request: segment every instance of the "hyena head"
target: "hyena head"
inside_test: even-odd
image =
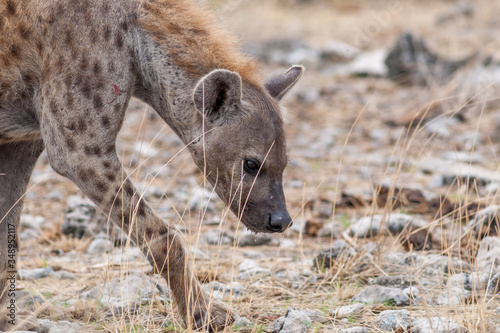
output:
[[[197,110],[195,120],[202,128],[204,135],[189,146],[195,162],[205,174],[214,187],[216,192],[246,226],[254,232],[283,232],[293,223],[287,210],[283,190],[282,175],[287,163],[286,143],[279,101],[288,90],[297,82],[303,71],[302,66],[294,66],[285,73],[274,78],[261,87],[248,83],[243,83],[238,73],[225,70],[214,70],[199,81],[193,92],[194,104]]]

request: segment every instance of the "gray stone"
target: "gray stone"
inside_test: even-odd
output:
[[[425,85],[429,83],[445,83],[460,68],[470,61],[471,57],[459,61],[449,60],[439,56],[431,51],[424,40],[409,33],[404,33],[399,36],[396,44],[388,54],[385,63],[390,78],[399,83],[406,84]]]
[[[250,233],[246,233],[242,235],[241,235],[237,244],[241,247],[252,246],[257,246],[269,244],[273,239],[271,235],[262,233],[258,234]]]
[[[388,215],[378,214],[380,215],[367,216],[360,219],[348,229],[351,236],[356,236],[360,238],[365,238],[374,236],[380,233],[385,233],[389,232],[393,234],[399,234],[403,230],[411,226],[413,217],[405,214],[394,214]]]
[[[233,244],[233,240],[234,241],[233,237],[224,232],[218,230],[215,230],[206,232],[202,235],[202,240],[206,243],[204,244],[213,245],[226,245]]]
[[[70,272],[62,270],[61,271],[57,271],[51,274],[50,275],[51,278],[59,280],[75,280],[76,278],[76,276]]]
[[[72,323],[68,321],[62,321],[56,322],[46,319],[39,319],[39,321],[43,329],[48,333],[76,333],[81,331],[82,329],[79,324],[75,323]]]
[[[481,273],[482,272],[487,272],[500,270],[500,237],[486,237],[481,241],[477,256],[477,271]]]
[[[268,275],[270,274],[270,270],[265,268],[260,267],[258,263],[254,260],[250,259],[245,259],[238,267],[239,271],[243,273],[241,277],[247,276],[251,276],[259,274],[264,274]]]
[[[54,271],[52,267],[43,267],[45,268],[26,269],[22,269],[18,270],[18,275],[21,280],[35,280],[50,276],[50,275],[54,273]]]
[[[405,306],[410,304],[410,299],[401,289],[384,287],[380,286],[368,286],[363,290],[352,298],[351,302],[359,302],[367,304],[392,303],[397,306]]]
[[[369,329],[365,327],[352,327],[350,328],[345,328],[340,331],[340,333],[369,333]]]
[[[144,275],[139,275],[133,274],[124,276],[120,279],[98,285],[86,292],[82,293],[83,299],[97,299],[104,308],[115,312],[123,309],[136,307],[142,305],[147,304],[156,291],[162,298],[169,298],[164,294],[168,291],[168,287],[161,285],[158,277],[152,277]]]
[[[106,239],[98,238],[100,239],[94,239],[90,244],[87,250],[87,253],[93,255],[101,255],[112,251],[114,247],[114,243]]]
[[[237,299],[243,296],[244,289],[243,285],[237,282],[234,282],[230,285],[224,284],[217,281],[211,281],[210,283],[203,285],[203,289],[211,295],[216,298],[220,300],[225,296],[230,296]]]
[[[341,233],[343,229],[342,228],[339,224],[334,222],[332,222],[325,224],[318,232],[318,237],[321,237],[338,238]]]
[[[290,308],[285,315],[277,319],[273,325],[273,331],[284,333],[306,333],[311,326],[312,322],[311,318],[306,314],[304,310],[294,308]]]
[[[458,306],[467,303],[471,295],[470,291],[462,288],[456,287],[447,287],[443,293],[437,297],[436,303],[439,305]]]
[[[235,318],[233,325],[236,331],[239,331],[243,329],[250,329],[252,326],[253,325],[251,321],[248,319],[247,318],[236,315]]]
[[[89,199],[74,195],[68,198],[64,221],[61,226],[62,233],[66,235],[72,235],[77,238],[81,238],[85,235],[90,235],[92,232],[88,229],[92,220],[96,217],[97,209],[96,205]]]
[[[20,218],[20,226],[24,228],[38,230],[40,230],[42,226],[45,222],[45,218],[41,216],[34,216],[27,214],[22,214]]]
[[[342,41],[338,40],[328,40],[325,44],[321,51],[321,57],[327,59],[332,62],[336,62],[340,61],[341,62],[353,59],[356,56],[360,54],[360,50],[357,48]]]
[[[369,279],[369,284],[372,285],[376,285],[388,287],[406,288],[416,284],[416,280],[408,276],[388,276],[382,275],[378,277],[373,279]]]
[[[377,323],[382,330],[391,332],[396,331],[406,331],[410,327],[411,321],[410,312],[407,310],[387,310],[380,313],[377,318]]]
[[[484,235],[488,235],[492,236],[500,234],[500,206],[496,205],[492,205],[477,212],[474,218],[470,221],[470,225],[477,234]]]
[[[343,306],[340,306],[333,310],[332,314],[335,318],[339,319],[343,319],[344,318],[358,315],[362,312],[365,307],[365,305],[361,303],[356,303],[352,304]]]
[[[432,317],[430,318],[424,318],[414,319],[412,322],[412,327],[418,331],[416,332],[423,333],[452,333],[453,330],[458,330],[460,327],[456,321],[450,318],[438,317]]]
[[[19,290],[15,292],[16,306],[20,309],[24,309],[31,312],[36,310],[35,309],[39,306],[38,305],[45,303],[43,299],[37,295],[31,294],[30,292],[26,291]]]
[[[384,63],[384,61],[387,56],[387,51],[384,49],[379,49],[368,52],[362,53],[355,57],[356,58],[345,67],[346,74],[354,75],[371,76],[386,76],[388,72],[387,68]]]
[[[354,256],[356,252],[348,243],[341,239],[338,239],[333,242],[332,248],[322,251],[315,259],[314,263],[315,267],[322,269],[333,267],[336,261],[345,261]]]

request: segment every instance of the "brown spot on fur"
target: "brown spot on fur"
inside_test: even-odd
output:
[[[109,169],[111,167],[111,163],[109,161],[105,161],[101,164],[103,164],[104,168]]]
[[[101,154],[101,149],[97,146],[88,146],[88,145],[84,147],[84,151],[87,156],[95,155],[98,156]]]
[[[71,109],[74,107],[74,99],[73,95],[71,91],[68,91],[66,95],[65,94],[66,103],[68,108]]]
[[[78,121],[78,125],[77,129],[79,133],[82,133],[86,131],[87,129],[87,124],[85,120],[86,119],[80,118]]]
[[[117,32],[115,35],[115,45],[118,49],[122,49],[123,47],[123,35],[122,37],[121,33]]]
[[[28,28],[25,25],[21,24],[18,30],[20,35],[22,39],[27,40],[29,39],[32,33],[32,31]],[[0,28],[1,26],[1,21],[0,23]]]
[[[101,109],[103,106],[102,98],[98,95],[96,93],[93,98],[93,105],[95,109]]]
[[[134,191],[132,186],[131,184],[127,182],[124,186],[124,190],[127,194],[128,196],[132,197],[134,195]]]
[[[8,0],[6,6],[7,14],[10,15],[15,15],[17,10],[16,7],[16,6],[13,1],[14,0]]]
[[[95,185],[96,185],[97,190],[102,193],[106,193],[108,188],[107,183],[102,181],[97,181]]]
[[[111,145],[106,149],[105,153],[108,155],[111,154],[116,153],[116,149],[115,145]]]
[[[142,199],[139,201],[138,208],[137,212],[139,216],[143,217],[147,214],[145,214],[146,208],[144,201]]]
[[[108,71],[112,73],[116,72],[115,71],[115,67],[113,62],[109,62],[108,65]]]
[[[72,79],[70,75],[67,75],[64,79],[64,83],[67,90],[71,90],[72,86],[71,88],[72,83]]]
[[[76,147],[76,143],[75,143],[74,139],[69,136],[66,136],[66,144],[68,148],[70,151],[74,151]]]
[[[96,76],[97,75],[101,73],[101,66],[99,62],[95,62],[93,68],[93,72]]]
[[[66,45],[71,46],[73,43],[73,32],[69,29],[67,30],[66,31],[64,41]]]
[[[83,56],[80,64],[80,68],[82,71],[86,71],[88,67],[88,59],[84,56]]]
[[[109,41],[109,40],[111,36],[111,30],[109,26],[105,26],[104,31],[104,39],[105,41]]]
[[[53,100],[50,101],[50,106],[49,108],[52,113],[55,114],[58,112],[58,108],[56,102]]]
[[[91,86],[87,79],[86,81],[83,82],[81,86],[81,90],[84,96],[88,99],[92,98],[91,97]]]
[[[97,31],[93,26],[90,30],[89,34],[91,43],[92,44],[94,45],[97,41],[98,37],[98,35]]]
[[[122,21],[120,24],[121,29],[125,32],[129,31],[128,30],[128,22],[126,21]]]
[[[10,55],[15,58],[19,58],[21,53],[21,51],[18,45],[16,44],[12,44],[10,48]]]
[[[101,123],[104,128],[109,129],[110,127],[110,120],[108,116],[105,115],[101,117]]]
[[[106,173],[105,176],[110,182],[113,182],[115,179],[115,175],[111,173]]]

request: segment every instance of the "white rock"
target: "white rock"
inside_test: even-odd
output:
[[[294,308],[290,308],[285,315],[277,319],[273,325],[273,331],[284,333],[306,333],[312,324],[312,320],[310,318],[303,310]]]
[[[382,330],[391,332],[398,331],[407,331],[411,324],[411,319],[409,310],[385,310],[380,313],[377,318],[377,323]]]
[[[417,329],[419,333],[448,333],[460,327],[456,321],[450,318],[438,317],[431,317],[430,320],[427,318],[413,319],[412,324],[413,328]]]
[[[111,252],[113,250],[114,246],[113,242],[110,241],[106,239],[98,238],[99,239],[94,239],[90,244],[87,250],[88,255],[89,254],[96,255],[102,255],[102,254]]]
[[[365,305],[361,303],[356,303],[352,304],[343,306],[340,306],[333,310],[332,315],[336,318],[340,319],[348,317],[357,315],[362,312],[365,307]]]
[[[72,323],[68,321],[62,321],[56,322],[46,319],[39,319],[39,321],[43,329],[47,330],[47,333],[76,333],[81,331],[82,329],[79,324],[75,323]]]
[[[482,272],[487,272],[500,270],[500,237],[486,237],[481,241],[477,256],[477,271],[481,273]]]

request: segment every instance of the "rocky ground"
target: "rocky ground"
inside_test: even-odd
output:
[[[498,15],[500,4],[490,1],[403,1],[392,3],[381,1],[236,1],[211,1],[211,5],[244,42],[246,50],[261,60],[263,72],[276,72],[300,62],[308,68],[301,82],[283,102],[288,109],[287,130],[291,160],[285,174],[285,191],[295,223],[284,235],[256,235],[246,232],[204,182],[179,139],[147,106],[133,100],[119,140],[122,159],[139,189],[165,220],[175,222],[187,237],[198,277],[213,296],[226,302],[242,316],[231,330],[239,332],[500,332],[500,179],[498,155],[500,151],[500,47]],[[21,220],[18,295],[18,306],[35,311],[49,332],[184,332],[164,280],[155,275],[138,249],[103,217],[75,186],[51,170],[44,155],[37,165]]]

